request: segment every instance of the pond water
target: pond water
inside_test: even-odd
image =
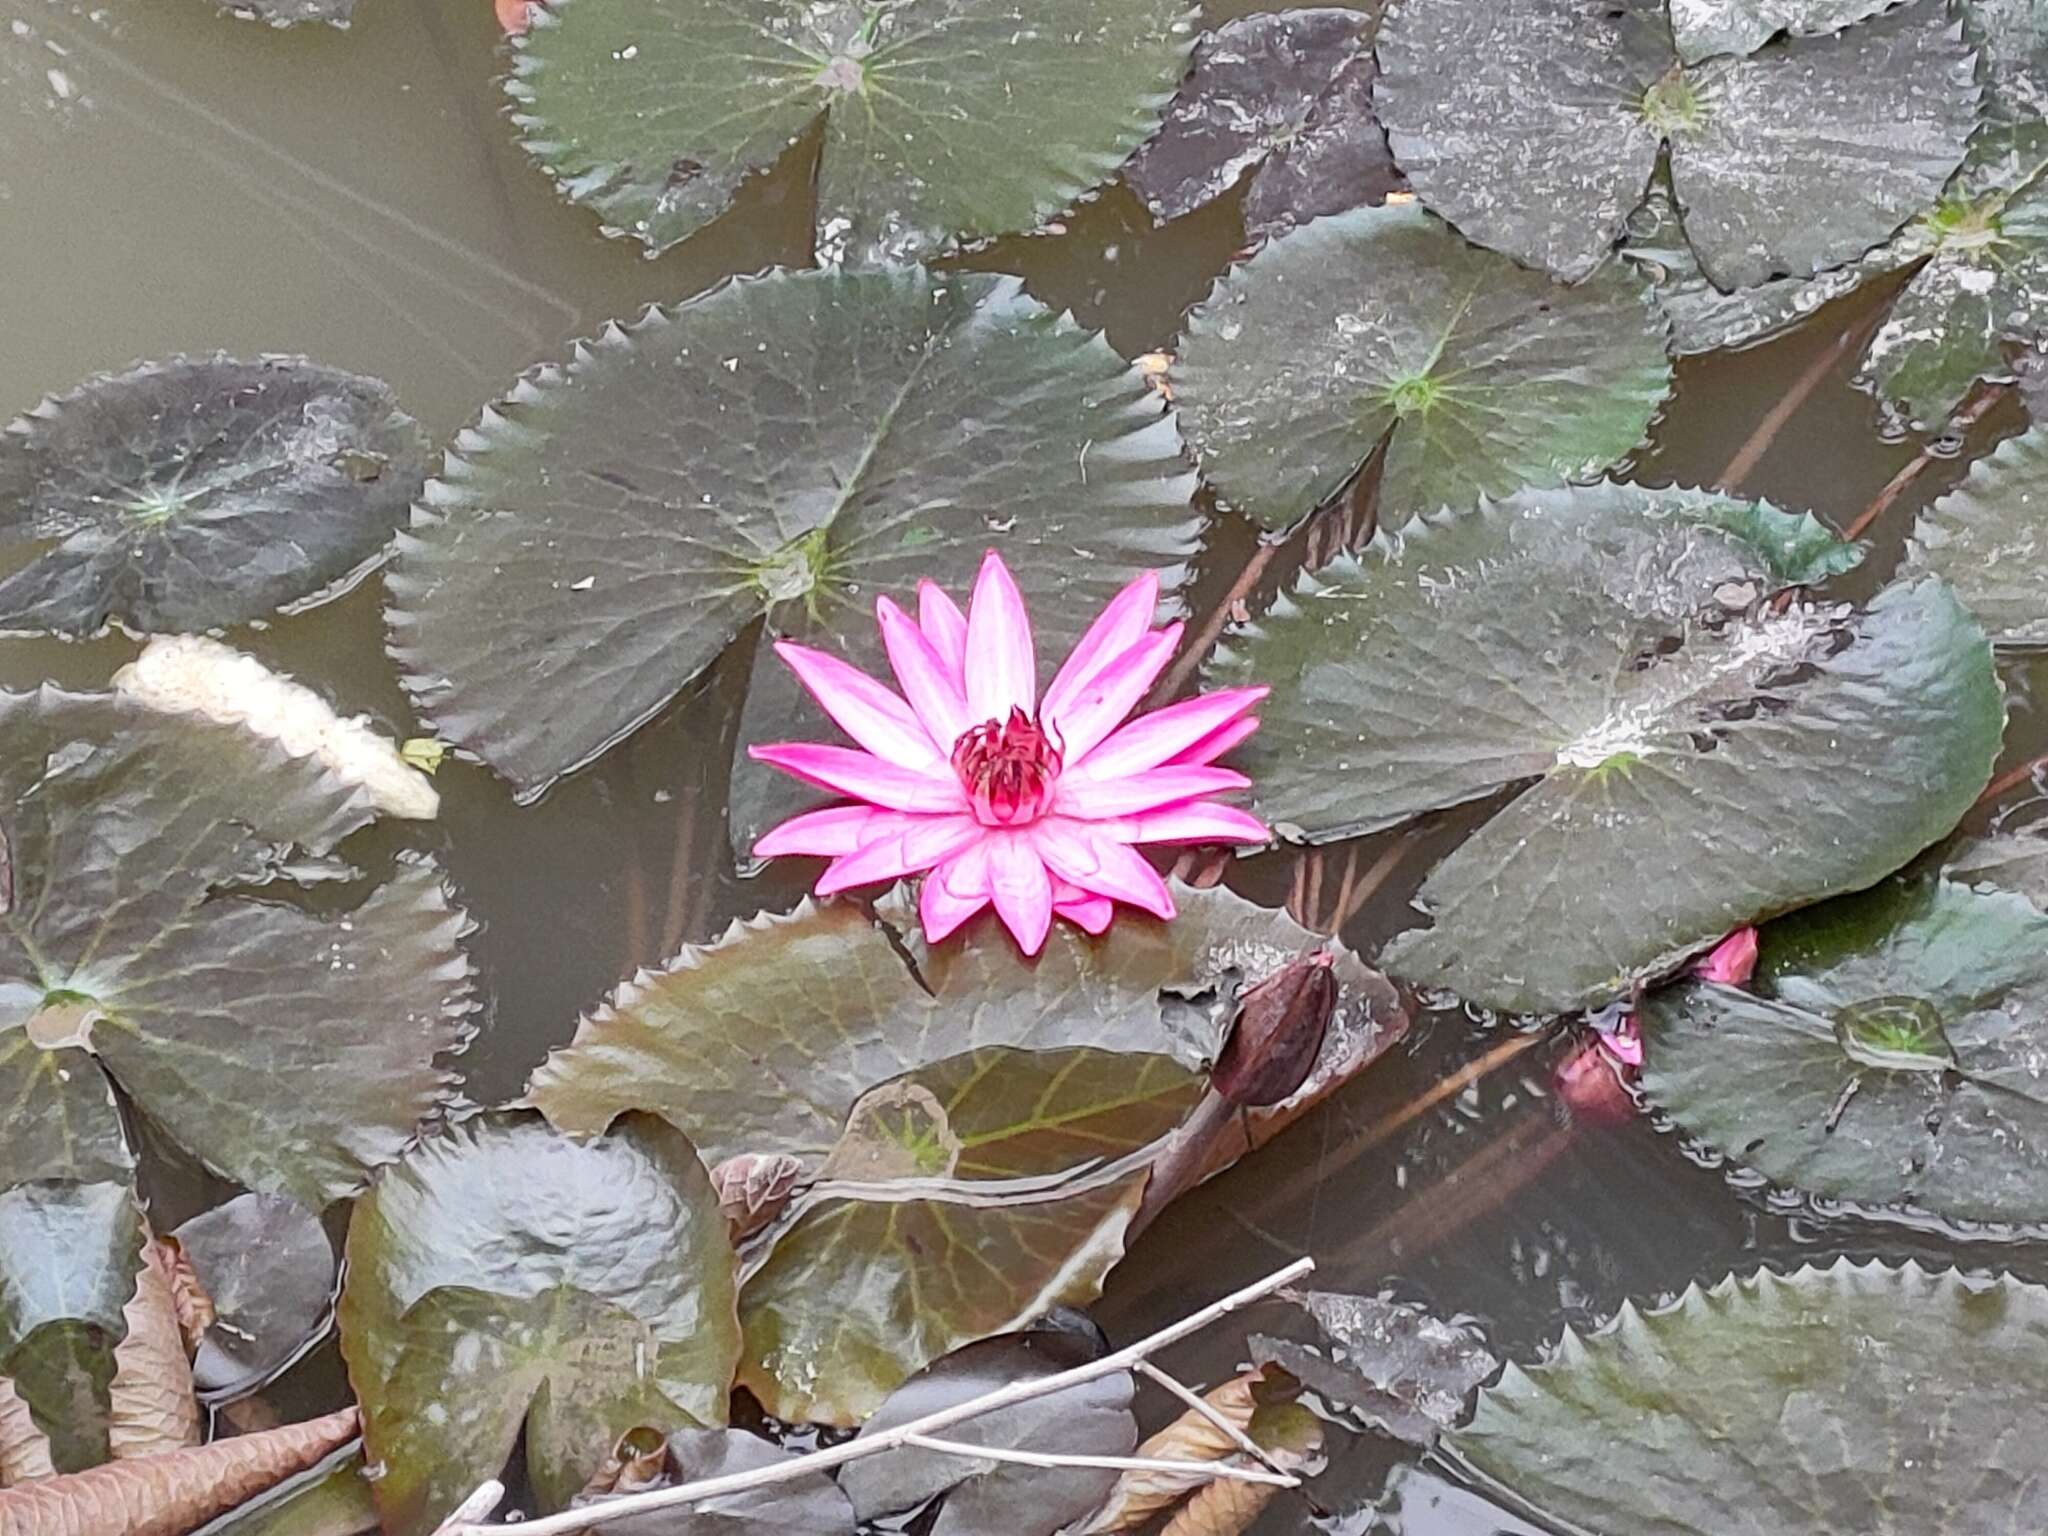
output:
[[[352,30],[275,30],[215,18],[196,0],[0,0],[0,409],[18,410],[88,374],[179,352],[297,352],[385,379],[436,441],[445,441],[526,368],[648,303],[684,300],[732,274],[808,261],[808,189],[789,168],[748,187],[737,210],[658,260],[596,234],[589,214],[563,203],[514,142],[498,86],[501,40],[485,0],[367,0]],[[1868,1255],[2001,1267],[2048,1280],[2048,1247],[1846,1220],[1739,1186],[1638,1116],[1608,1124],[1560,1113],[1553,1075],[1576,1041],[1550,1038],[1516,1051],[1498,1023],[1441,1010],[1389,1057],[1250,1160],[1174,1206],[1115,1272],[1097,1315],[1113,1337],[1130,1338],[1306,1252],[1326,1287],[1396,1295],[1484,1322],[1502,1353],[1530,1354],[1558,1330],[1736,1268]],[[480,925],[472,941],[491,1012],[463,1067],[476,1100],[504,1099],[616,981],[756,909],[787,909],[803,889],[791,871],[738,878],[726,852],[719,745],[729,742],[747,657],[741,653],[629,742],[524,808],[482,767],[453,761],[440,772],[441,821],[375,837],[436,851]],[[1767,346],[1687,361],[1634,479],[1715,484],[1788,391],[1806,392],[1734,487],[1845,527],[1922,447],[1912,436],[1884,438],[1871,399],[1851,386],[1855,349],[1835,346],[1885,295],[1866,291]],[[1234,199],[1157,230],[1133,195],[1115,186],[1046,235],[1001,241],[964,264],[1022,274],[1034,294],[1106,333],[1126,356],[1166,347],[1242,237]],[[327,606],[234,636],[238,644],[406,737],[413,723],[384,646],[377,581]],[[1408,922],[1414,885],[1465,825],[1453,816],[1412,838],[1342,932],[1367,957]],[[1875,525],[1870,584],[1889,571],[1912,515],[2025,417],[2007,400],[1923,472]],[[136,647],[117,636],[83,643],[0,641],[0,684],[100,684]],[[1316,1496],[1332,1508],[1375,1487],[1390,1455],[1363,1442],[1343,1449]],[[1409,1521],[1412,1536],[1527,1529],[1463,1495]],[[1395,833],[1323,850],[1317,912],[1330,910],[1347,864],[1365,872],[1410,834]],[[1216,1381],[1237,1365],[1241,1333],[1226,1327],[1183,1346],[1170,1361],[1190,1380]],[[1226,590],[1253,546],[1250,529],[1228,525],[1205,552],[1196,609]],[[278,1390],[286,1412],[331,1407],[341,1383],[330,1347]],[[1239,862],[1229,883],[1269,903],[1306,878],[1284,851]],[[2006,672],[2015,699],[2008,764],[2048,746],[2024,673]],[[197,1177],[156,1189],[173,1220],[208,1197]],[[1311,1516],[1283,1498],[1258,1529],[1302,1530]],[[1210,4],[1205,22],[1260,8]]]

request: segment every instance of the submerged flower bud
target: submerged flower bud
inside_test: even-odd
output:
[[[1212,1087],[1224,1098],[1242,1107],[1265,1107],[1283,1102],[1302,1087],[1320,1054],[1337,997],[1331,952],[1319,948],[1294,959],[1241,994],[1238,1013],[1211,1076]]]

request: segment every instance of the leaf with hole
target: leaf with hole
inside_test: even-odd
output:
[[[653,1116],[629,1115],[601,1139],[573,1142],[533,1116],[494,1114],[467,1121],[422,1144],[384,1175],[352,1213],[340,1318],[344,1359],[363,1411],[367,1452],[384,1469],[375,1486],[377,1505],[392,1536],[424,1536],[481,1482],[499,1474],[524,1428],[528,1474],[545,1505],[559,1509],[581,1490],[623,1432],[644,1425],[660,1430],[723,1424],[739,1335],[733,1311],[734,1259],[706,1172],[686,1137]]]
[[[1680,63],[1663,4],[1647,0],[1588,7],[1570,0],[1406,0],[1381,27],[1377,103],[1397,161],[1423,199],[1472,239],[1571,281],[1583,280],[1607,258],[1666,148],[1687,242],[1708,279],[1723,291],[1825,271],[1880,244],[1934,200],[1963,157],[1980,99],[1971,50],[1940,0],[1921,0],[1828,36],[1781,38],[1746,56]]]
[[[794,144],[814,142],[817,237],[822,254],[851,263],[917,258],[956,245],[1035,227],[1101,183],[1151,134],[1182,73],[1191,46],[1180,0],[1046,0],[1025,13],[1007,0],[924,0],[889,6],[845,0],[566,0],[536,13],[516,52],[508,86],[523,144],[567,196],[594,209],[609,234],[634,237],[659,253],[725,212],[740,184],[774,166]]]
[[[1682,1536],[1743,1530],[1822,1532],[2034,1530],[2048,1519],[2048,1440],[2026,1432],[2027,1399],[2048,1363],[2048,1289],[2014,1280],[1838,1261],[1831,1267],[1730,1278],[1651,1311],[1627,1303],[1611,1325],[1585,1338],[1568,1331],[1553,1356],[1526,1369],[1510,1365],[1498,1384],[1482,1392],[1473,1422],[1444,1440],[1454,1461],[1489,1487],[1505,1488],[1551,1527],[1604,1536]]]
[[[425,477],[425,438],[383,383],[296,358],[268,357],[249,362],[216,356],[172,359],[90,379],[66,394],[49,398],[0,433],[0,538],[29,552],[0,578],[0,629],[91,636],[113,621],[135,632],[201,631],[254,620],[338,586],[375,559],[402,522]]]
[[[1244,221],[1247,238],[1261,240],[1326,214],[1384,200],[1404,187],[1372,108],[1372,87],[1377,71],[1371,52],[1372,17],[1354,9],[1310,8],[1237,18],[1204,35],[1197,45],[1193,68],[1159,130],[1127,165],[1123,177],[1159,221],[1182,217],[1245,182]]]
[[[1000,548],[1038,621],[1040,651],[1055,654],[1139,570],[1162,567],[1169,597],[1180,589],[1201,528],[1175,428],[1145,381],[1101,340],[1027,298],[1015,278],[891,271],[783,273],[738,282],[579,347],[570,366],[540,368],[457,442],[388,575],[394,647],[417,703],[443,739],[474,751],[528,797],[599,754],[663,708],[755,620],[875,671],[884,663],[872,613],[880,592],[908,599],[921,576],[965,592],[986,548]],[[740,734],[746,743],[809,733],[807,703],[764,644]],[[745,764],[735,777],[734,839],[743,847],[791,803],[767,768]]]
[[[1760,599],[1845,569],[1858,555],[1810,518],[1707,492],[1607,485],[1536,493],[1384,529],[1367,549],[1302,580],[1269,614],[1235,634],[1208,668],[1216,682],[1263,675],[1297,680],[1263,709],[1264,727],[1243,754],[1269,823],[1314,843],[1385,829],[1427,812],[1511,795],[1499,811],[1430,874],[1416,900],[1433,925],[1401,935],[1384,953],[1391,972],[1506,1011],[1561,1012],[1609,1000],[1747,922],[1881,879],[1952,829],[1988,779],[2002,733],[2003,701],[1983,634],[1938,582],[1890,586],[1862,610],[1813,598],[1781,608]]]
[[[0,695],[0,815],[11,824],[18,903],[0,922],[0,1099],[22,1107],[0,1124],[0,1186],[27,1178],[110,1178],[129,1160],[105,1078],[111,1078],[170,1138],[215,1171],[254,1189],[288,1193],[317,1208],[361,1188],[366,1169],[393,1158],[450,1096],[453,1079],[437,1059],[467,1042],[470,970],[457,941],[468,925],[431,862],[405,856],[388,879],[351,901],[305,907],[288,873],[295,850],[321,855],[374,814],[365,791],[249,729],[152,710],[122,696],[43,691]]]
[[[1955,1219],[2032,1225],[2048,1221],[2048,1089],[2041,1081],[2048,1045],[2048,917],[2019,894],[1919,876],[1812,909],[1764,928],[1753,992],[1693,982],[1651,996],[1643,1010],[1646,1094],[1689,1134],[1789,1189],[1868,1207],[1909,1207]]]
[[[46,1437],[58,1472],[78,1472],[107,1460],[109,1453],[110,1389],[115,1367],[114,1350],[126,1333],[125,1307],[133,1295],[141,1259],[142,1219],[132,1191],[122,1183],[40,1182],[0,1190],[0,1372],[27,1405],[34,1424]]]
[[[1380,503],[1393,511],[1424,510],[1596,474],[1627,455],[1641,442],[1671,383],[1662,327],[1642,283],[1616,269],[1569,290],[1469,244],[1418,205],[1362,209],[1317,221],[1273,242],[1224,276],[1193,314],[1172,379],[1184,426],[1208,478],[1225,500],[1273,530],[1289,527],[1339,492],[1377,448],[1381,453]]]

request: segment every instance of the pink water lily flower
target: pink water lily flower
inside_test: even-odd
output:
[[[814,855],[832,859],[815,887],[821,895],[925,872],[920,911],[927,939],[936,943],[990,903],[1027,955],[1040,951],[1055,913],[1096,934],[1108,928],[1117,901],[1169,919],[1175,911],[1168,889],[1136,844],[1265,842],[1271,834],[1256,817],[1206,797],[1248,787],[1246,777],[1215,762],[1257,729],[1250,711],[1269,690],[1237,688],[1192,698],[1124,723],[1180,643],[1181,624],[1151,628],[1159,590],[1157,574],[1142,575],[1111,600],[1040,696],[1030,621],[1015,581],[997,553],[983,560],[966,614],[935,583],[921,583],[916,621],[885,596],[875,606],[900,695],[835,656],[780,641],[776,651],[857,747],[808,742],[751,747],[751,756],[855,802],[795,816],[759,838],[757,856]]]

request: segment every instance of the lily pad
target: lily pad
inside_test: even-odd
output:
[[[108,1457],[108,1390],[114,1374],[114,1348],[127,1333],[123,1309],[133,1295],[141,1260],[142,1218],[131,1189],[120,1183],[38,1182],[0,1191],[0,1372],[28,1404],[35,1423],[51,1440],[52,1458],[59,1472],[83,1471]]]
[[[1921,0],[1831,36],[1782,38],[1748,55],[1681,65],[1663,4],[1651,0],[1588,7],[1571,0],[1407,0],[1381,27],[1377,103],[1397,160],[1421,197],[1473,239],[1568,280],[1582,280],[1606,259],[1666,147],[1688,242],[1706,276],[1723,291],[1824,271],[1873,248],[1937,198],[1975,126],[1979,95],[1971,51],[1941,0]]]
[[[965,591],[986,549],[1000,548],[1041,625],[1041,650],[1072,643],[1089,617],[1142,568],[1165,568],[1165,591],[1177,593],[1201,530],[1177,434],[1156,393],[1099,338],[1026,298],[1015,278],[895,271],[782,273],[741,281],[580,347],[568,368],[541,368],[458,440],[388,575],[394,647],[418,705],[443,739],[471,749],[529,797],[636,729],[703,672],[742,629],[765,615],[770,633],[808,640],[871,669],[883,663],[872,613],[877,593],[908,597],[920,576]],[[742,736],[805,735],[810,725],[792,683],[775,705],[751,702]],[[776,776],[752,766],[738,775],[759,816],[776,805],[745,786]]]
[[[2048,1049],[2048,916],[2018,894],[1921,877],[1816,908],[1763,929],[1754,992],[1694,982],[1655,995],[1644,1005],[1645,1092],[1686,1131],[1785,1187],[1870,1207],[1910,1207],[1968,1221],[2048,1223],[2048,1089],[2041,1066]]]
[[[690,1133],[712,1163],[740,1153],[795,1153],[824,1181],[792,1205],[746,1284],[740,1304],[748,1342],[741,1378],[777,1417],[856,1424],[919,1367],[971,1340],[1022,1327],[1054,1305],[1087,1302],[1116,1258],[1146,1181],[1150,1147],[1182,1120],[1202,1089],[1197,1069],[1216,1051],[1240,984],[1256,981],[1319,940],[1288,919],[1228,893],[1175,887],[1177,920],[1124,919],[1099,940],[1062,929],[1028,962],[987,922],[905,962],[909,907],[885,903],[893,934],[851,903],[804,904],[788,917],[761,917],[631,983],[534,1074],[528,1098],[566,1131],[594,1133],[627,1108],[653,1109]],[[1383,980],[1340,951],[1333,1049],[1383,1049],[1398,1035],[1399,1003]]]
[[[214,1170],[253,1189],[289,1194],[316,1208],[361,1188],[367,1168],[394,1158],[450,1096],[454,1078],[436,1060],[467,1041],[470,970],[457,941],[468,925],[432,864],[410,857],[358,901],[310,910],[291,903],[294,850],[320,855],[373,814],[365,791],[245,728],[151,710],[122,696],[43,691],[0,695],[0,815],[11,827],[17,904],[0,922],[0,1102],[16,1108],[0,1125],[0,1186],[36,1178],[100,1179],[124,1172],[130,1160],[106,1080],[110,1078],[172,1139]]]
[[[2036,427],[1999,445],[1994,453],[1975,462],[1963,482],[1936,501],[1917,521],[1907,552],[1906,570],[1933,573],[1948,581],[1977,618],[1995,645],[2034,648],[2048,643],[2048,428]]]
[[[920,0],[892,6],[849,0],[567,0],[534,17],[507,84],[525,146],[569,198],[594,208],[608,233],[637,238],[659,253],[724,212],[741,182],[772,167],[792,145],[814,135],[821,145],[815,179],[820,250],[850,262],[914,259],[952,245],[1034,228],[1104,181],[1152,133],[1181,76],[1192,44],[1180,0],[1047,0],[1023,14],[1008,0]]]
[[[595,1528],[626,1536],[835,1536],[855,1536],[853,1504],[827,1471],[806,1471],[742,1492],[701,1500],[686,1508],[617,1520]],[[667,1464],[665,1475],[649,1486],[669,1486],[761,1470],[798,1459],[799,1453],[739,1429],[682,1429],[666,1436]],[[602,1496],[588,1501],[602,1505]]]
[[[1119,1479],[1116,1470],[1075,1467],[1040,1468],[985,1462],[910,1446],[847,1464],[839,1479],[864,1523],[918,1508],[943,1495],[945,1504],[930,1527],[930,1536],[1045,1536],[1080,1521],[1098,1507]],[[866,1438],[1022,1381],[1039,1379],[1088,1362],[1102,1353],[1102,1345],[1085,1331],[1044,1328],[977,1341],[934,1362],[895,1391],[865,1423],[858,1438]],[[1128,1372],[1106,1376],[960,1423],[942,1436],[959,1443],[1057,1456],[1129,1456],[1138,1442],[1138,1427],[1132,1412],[1135,1384]]]
[[[1716,54],[1747,55],[1781,33],[1805,37],[1835,32],[1891,8],[1900,0],[1670,0],[1669,10],[1674,39],[1680,59],[1689,65]]]
[[[323,23],[344,29],[350,25],[357,0],[219,0],[219,9],[241,18],[260,21],[277,28],[312,22]]]
[[[1840,571],[1858,555],[1811,519],[1704,492],[1608,484],[1511,498],[1382,530],[1367,549],[1307,577],[1265,617],[1237,634],[1209,666],[1215,679],[1294,678],[1264,709],[1264,727],[1243,752],[1266,819],[1288,835],[1316,843],[1391,827],[1422,813],[1516,791],[1513,799],[1430,875],[1417,899],[1435,925],[1400,936],[1384,954],[1393,973],[1508,1011],[1557,1013],[1611,999],[1745,922],[1879,880],[1952,829],[1989,777],[2002,732],[2003,704],[1984,635],[1938,582],[1888,587],[1864,610],[1812,599],[1780,609],[1760,597]]]
[[[201,631],[254,620],[333,587],[366,568],[401,524],[426,475],[427,442],[384,383],[296,358],[267,357],[252,362],[218,357],[172,359],[90,379],[67,394],[50,398],[0,433],[0,539],[34,552],[0,581],[0,629],[91,635],[113,621],[136,633]]]
[[[374,1490],[387,1529],[396,1536],[424,1536],[482,1481],[500,1472],[524,1426],[528,1473],[545,1504],[560,1509],[582,1488],[621,1434],[642,1425],[661,1430],[722,1425],[739,1335],[733,1313],[734,1261],[708,1176],[688,1140],[654,1116],[630,1115],[603,1138],[580,1143],[554,1133],[535,1116],[498,1114],[467,1121],[424,1143],[382,1177],[353,1213],[347,1248],[349,1277],[340,1308],[343,1353],[363,1412],[368,1454],[385,1469]]]
[[[2028,1432],[2029,1401],[2048,1362],[2048,1288],[2021,1282],[1841,1261],[1829,1268],[1733,1277],[1647,1313],[1627,1304],[1611,1326],[1585,1339],[1568,1331],[1553,1358],[1524,1370],[1513,1366],[1482,1396],[1472,1425],[1445,1439],[1455,1459],[1494,1486],[1506,1488],[1552,1525],[1595,1536],[1695,1536],[1704,1532],[2026,1531],[2048,1521],[2048,1439]]]
[[[1263,239],[1319,216],[1383,200],[1405,186],[1371,106],[1377,69],[1371,50],[1372,17],[1354,9],[1313,8],[1240,17],[1205,34],[1197,45],[1193,68],[1159,131],[1125,167],[1124,178],[1159,221],[1188,215],[1248,178],[1244,216],[1247,237]]]
[[[194,1531],[191,1536],[364,1536],[377,1530],[377,1515],[364,1468],[361,1440],[353,1440],[310,1468],[279,1483]]]
[[[2024,895],[2038,907],[2048,912],[2048,823],[2038,820],[1966,840],[1953,850],[1942,869],[1949,879],[1972,885],[1987,884]]]
[[[229,1401],[255,1391],[299,1357],[328,1321],[336,1288],[337,1262],[325,1231],[314,1212],[290,1197],[252,1193],[239,1196],[182,1224],[173,1233],[189,1258],[217,1314],[193,1358],[193,1382],[208,1404]]]
[[[1172,383],[1187,432],[1208,478],[1227,501],[1272,528],[1290,527],[1340,490],[1383,442],[1381,505],[1397,510],[1426,509],[1597,474],[1638,446],[1671,384],[1662,327],[1643,283],[1615,269],[1568,290],[1469,244],[1420,206],[1398,205],[1336,214],[1274,241],[1225,276],[1192,315]]]

